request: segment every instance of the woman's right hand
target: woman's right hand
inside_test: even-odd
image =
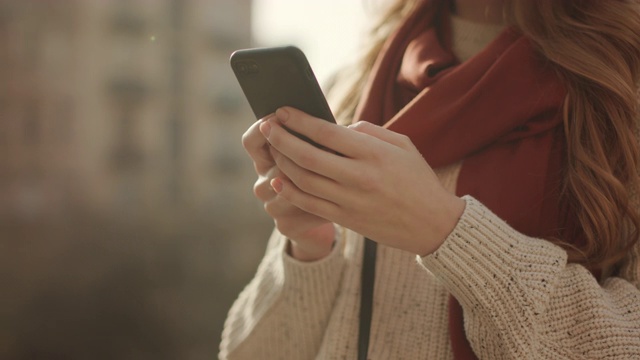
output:
[[[304,211],[294,206],[276,193],[272,186],[277,186],[273,179],[285,177],[277,167],[271,153],[271,147],[264,135],[260,131],[259,127],[262,123],[274,115],[270,115],[253,124],[243,135],[242,144],[253,161],[258,178],[254,186],[254,195],[263,202],[266,213],[273,218],[276,228],[290,240],[289,254],[300,261],[312,261],[322,259],[330,253],[334,242],[335,232],[333,224],[327,220]]]

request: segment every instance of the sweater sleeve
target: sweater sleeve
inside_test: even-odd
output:
[[[342,252],[344,240],[339,233],[332,253],[324,259],[314,262],[300,262],[289,256],[285,251],[287,239],[276,230],[270,238],[267,250],[254,278],[241,293],[231,308],[224,326],[219,355],[220,359],[313,359],[318,352],[340,283],[344,265],[344,258]]]
[[[466,196],[467,206],[458,224],[440,248],[432,254],[419,259],[420,264],[433,273],[457,299],[463,308],[466,336],[480,359],[640,359],[640,293],[638,249],[631,253],[618,277],[610,277],[599,283],[586,268],[576,264],[567,264],[567,253],[561,248],[545,240],[525,236],[517,232],[476,200]]]

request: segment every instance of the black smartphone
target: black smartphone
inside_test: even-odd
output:
[[[303,52],[295,46],[288,46],[284,47],[256,48],[235,51],[230,58],[230,64],[241,87],[257,119],[262,118],[274,112],[282,106],[289,106],[298,109],[318,118],[335,123],[335,119],[315,76]]]

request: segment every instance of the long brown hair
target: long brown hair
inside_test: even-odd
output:
[[[639,165],[640,153],[637,135],[639,116],[640,50],[640,1],[636,0],[506,0],[505,5],[505,21],[520,29],[532,41],[539,51],[555,68],[568,89],[564,114],[564,129],[566,140],[566,162],[562,198],[578,219],[579,230],[586,240],[578,247],[558,242],[567,249],[570,261],[582,263],[591,268],[609,267],[622,259],[638,240],[640,228],[640,213],[630,202],[631,196],[640,189]],[[420,0],[399,0],[393,2],[372,27],[369,43],[358,63],[342,72],[331,94],[336,100],[336,116],[343,122],[351,121],[367,76],[385,40]]]

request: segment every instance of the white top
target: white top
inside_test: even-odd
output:
[[[451,23],[453,52],[458,58],[462,62],[466,61],[480,51],[487,45],[504,29],[504,25],[497,25],[473,22],[452,14],[451,17]]]

